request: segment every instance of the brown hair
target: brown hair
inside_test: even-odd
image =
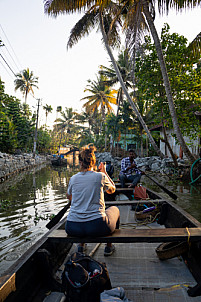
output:
[[[83,147],[79,154],[79,161],[82,162],[82,166],[85,170],[86,169],[93,167],[95,165],[96,161],[95,153],[94,153],[96,150],[95,146],[91,146],[93,145],[89,146]]]

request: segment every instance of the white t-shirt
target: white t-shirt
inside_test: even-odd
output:
[[[84,172],[80,172],[72,176],[70,179],[67,192],[70,196],[72,193],[72,199],[71,204],[70,211],[67,217],[67,221],[79,222],[83,222],[93,220],[102,217],[106,216],[105,212],[104,191],[106,191],[113,186],[106,175],[104,173],[91,171]]]

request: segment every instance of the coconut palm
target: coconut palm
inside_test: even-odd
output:
[[[111,90],[105,83],[106,77],[102,75],[96,78],[98,79],[93,81],[88,80],[88,84],[86,89],[83,91],[91,93],[87,96],[81,99],[82,100],[88,100],[83,106],[84,109],[85,107],[87,112],[93,112],[99,109],[100,108],[103,120],[105,120],[105,113],[108,112],[108,113],[113,112],[112,104],[116,104],[116,90]]]
[[[61,118],[56,119],[55,122],[57,122],[57,127],[59,131],[63,130],[63,129],[67,131],[67,133],[73,133],[73,128],[75,128],[77,119],[77,112],[73,111],[73,108],[67,108],[66,106],[65,111],[61,111]]]
[[[62,111],[62,106],[57,106],[56,113],[57,114]],[[57,119],[57,116],[56,117]]]
[[[51,105],[45,104],[47,105],[43,106],[44,111],[45,109],[46,121],[46,125],[47,123],[47,118],[48,114],[52,112],[53,108],[52,109]]]
[[[61,112],[61,118],[58,118],[54,121],[57,122],[56,129],[60,132],[60,136],[59,151],[60,149],[61,142],[63,135],[65,131],[71,140],[73,136],[80,127],[80,126],[76,125],[78,124],[77,117],[77,112],[73,111],[73,108],[67,108],[67,107],[64,109],[66,110]]]
[[[124,82],[127,89],[130,88],[132,88],[131,73],[129,61],[128,54],[127,50],[125,50],[119,53],[117,63],[122,76]],[[105,82],[108,86],[112,86],[118,84],[119,82],[118,78],[112,64],[110,68],[102,65],[101,64],[99,73],[105,75],[107,79]],[[117,106],[118,104],[117,112],[117,116],[118,114],[120,105],[123,103],[123,91],[121,85],[119,89],[118,88],[117,99]]]
[[[109,55],[114,68],[125,95],[143,127],[154,149],[161,158],[165,157],[156,144],[149,130],[128,92],[125,85],[118,67],[114,58],[112,52],[110,48],[109,43],[113,45],[113,46],[117,45],[120,40],[117,27],[118,22],[120,22],[120,18],[121,14],[125,7],[119,9],[119,7],[114,3],[110,1],[109,3],[100,2],[96,5],[92,6],[92,2],[79,2],[74,1],[74,4],[70,5],[68,3],[61,0],[45,0],[45,12],[56,17],[60,13],[64,12],[68,13],[83,9],[85,6],[89,7],[88,11],[85,14],[77,23],[71,31],[71,34],[68,43],[68,47],[71,47],[80,40],[83,36],[88,35],[91,29],[95,28],[95,26],[100,25],[100,27],[106,49]],[[103,14],[104,3],[107,8],[106,14]],[[105,30],[106,26],[108,33],[106,34]]]
[[[93,28],[97,23],[97,16],[99,17],[101,30],[104,43],[125,94],[128,100],[143,126],[149,137],[149,139],[159,156],[163,157],[164,155],[158,149],[149,132],[147,127],[128,93],[124,84],[117,65],[113,57],[109,44],[115,45],[114,44],[115,39],[113,39],[115,30],[116,30],[115,25],[116,21],[119,21],[119,17],[122,16],[125,18],[127,24],[129,24],[129,19],[132,23],[134,17],[136,26],[136,30],[134,33],[134,41],[135,43],[137,31],[141,22],[143,15],[145,16],[155,44],[161,68],[167,99],[175,133],[180,144],[186,156],[192,164],[196,158],[191,153],[185,142],[180,129],[172,96],[171,88],[160,41],[154,24],[155,10],[153,1],[141,0],[137,1],[129,0],[122,1],[120,10],[112,1],[98,1],[100,2],[92,1],[76,1],[68,3],[61,0],[45,0],[45,9],[47,13],[55,15],[65,12],[69,13],[71,12],[80,11],[88,8],[87,12],[82,19],[78,22],[82,29],[81,32],[79,26],[73,27],[79,31],[79,35],[74,35],[73,40],[71,35],[71,44],[75,43],[84,35],[89,33],[89,27]],[[163,12],[166,8],[168,13],[168,10],[170,6],[180,10],[187,7],[191,7],[195,6],[194,1],[184,1],[180,2],[176,1],[172,2],[158,1],[159,9],[159,13]],[[111,23],[108,23],[105,17],[108,16],[108,13],[115,12],[116,9],[116,13]],[[90,15],[93,17],[90,21],[88,17]],[[200,4],[200,0],[196,1]],[[124,28],[128,28],[128,26],[124,26]]]
[[[32,71],[28,70],[30,69],[28,68],[20,72],[21,73],[16,74],[16,78],[14,82],[15,86],[15,91],[19,89],[23,94],[25,97],[25,104],[26,102],[28,93],[30,92],[34,95],[33,87],[38,88],[38,86],[36,85],[38,82],[38,77],[36,77],[34,76]]]
[[[201,51],[201,31],[193,40],[190,44],[189,43],[188,49],[192,50],[193,57],[198,58],[196,59],[200,59]]]

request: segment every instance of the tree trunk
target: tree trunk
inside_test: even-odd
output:
[[[162,123],[162,127],[164,135],[164,142],[166,145],[170,153],[174,163],[175,167],[178,167],[178,163],[174,153],[173,152],[173,151],[169,143],[167,136],[166,130],[163,121]]]
[[[141,157],[144,157],[143,152],[143,142],[142,129],[140,131],[140,153]]]
[[[131,106],[139,120],[143,128],[147,134],[148,138],[154,149],[160,158],[164,158],[164,155],[160,150],[156,144],[149,130],[142,117],[134,103],[130,96],[124,83],[120,72],[112,53],[110,47],[109,48],[107,37],[104,28],[103,21],[103,17],[101,12],[99,13],[100,21],[100,26],[105,46],[110,58],[116,73],[123,90],[123,91],[127,98]]]
[[[164,139],[165,147],[166,145],[170,153],[174,163],[175,167],[178,167],[178,163],[175,155],[172,149],[168,140],[167,134],[164,122],[164,118],[163,109],[161,109],[162,123],[162,128],[164,135]]]
[[[160,41],[151,15],[149,11],[148,3],[146,0],[142,0],[143,4],[143,11],[145,15],[148,24],[154,41],[159,61],[161,69],[163,79],[166,92],[166,94],[169,106],[170,114],[171,114],[174,131],[179,142],[188,160],[192,163],[195,161],[195,158],[190,151],[185,142],[179,126],[176,112],[172,96],[171,88],[168,75],[164,58]]]
[[[33,152],[33,156],[35,159],[36,149],[37,141],[38,127],[39,110],[40,103],[40,99],[38,99],[37,114],[36,123],[35,132],[34,141]]]

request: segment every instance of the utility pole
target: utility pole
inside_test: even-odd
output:
[[[37,137],[38,124],[39,110],[40,103],[40,99],[36,99],[38,100],[37,113],[36,121],[35,134],[34,139],[33,154],[34,159],[35,157],[36,151]]]

